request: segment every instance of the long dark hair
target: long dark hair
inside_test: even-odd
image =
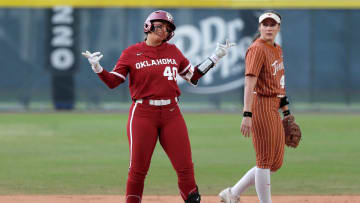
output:
[[[265,11],[261,14],[261,15],[265,13],[272,13],[278,16],[280,19],[281,21],[281,15],[277,12],[273,10],[267,10]],[[252,42],[256,41],[259,37],[260,38],[261,35],[259,31],[257,31],[254,36]]]
[[[260,38],[261,35],[259,31],[257,31],[254,36],[252,42],[254,42],[259,38]]]

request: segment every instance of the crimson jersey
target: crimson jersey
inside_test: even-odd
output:
[[[285,95],[285,80],[282,50],[279,45],[273,46],[267,43],[261,39],[257,39],[248,49],[246,54],[245,61],[246,70],[245,71],[245,75],[250,75],[258,77],[257,82],[255,88],[255,92],[262,95],[266,96],[270,96]]]
[[[165,42],[156,47],[147,46],[145,42],[141,42],[127,48],[123,51],[114,68],[110,73],[105,70],[98,74],[101,79],[111,88],[113,88],[124,82],[129,73],[129,88],[132,99],[164,99],[178,97],[181,93],[176,80],[177,73],[181,76],[184,76],[193,69],[188,59],[184,57],[180,50],[174,45]]]

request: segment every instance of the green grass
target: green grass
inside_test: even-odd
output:
[[[0,114],[0,195],[14,194],[124,194],[128,166],[128,145],[126,133],[127,114],[65,113],[18,113],[16,114]],[[304,137],[298,149],[286,149],[284,165],[278,172],[272,175],[272,194],[359,194],[360,188],[360,152],[359,148],[360,138],[360,115],[354,115],[338,114],[297,114],[296,118],[302,129]],[[191,141],[196,177],[200,190],[204,194],[216,194],[225,187],[232,185],[250,168],[255,165],[255,156],[251,141],[240,135],[241,116],[237,114],[190,114],[184,115],[189,131]],[[145,194],[156,194],[161,195],[178,193],[176,175],[168,159],[158,143],[154,153],[150,169],[145,184]],[[246,194],[254,194],[254,189],[250,189]]]

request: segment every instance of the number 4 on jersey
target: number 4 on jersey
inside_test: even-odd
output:
[[[169,81],[170,80],[174,80],[176,81],[177,72],[177,68],[175,67],[172,68],[172,71],[170,66],[166,66],[164,72],[163,71],[163,76],[167,77]]]
[[[285,77],[283,74],[280,80],[280,85],[283,90],[285,87]]]

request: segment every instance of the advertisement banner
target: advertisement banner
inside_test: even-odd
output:
[[[191,62],[193,66],[199,64],[203,60],[210,56],[215,50],[217,43],[224,43],[226,39],[237,44],[237,46],[231,48],[228,54],[216,65],[214,69],[210,71],[200,80],[197,89],[190,86],[183,80],[179,78],[178,83],[183,91],[199,94],[213,94],[227,92],[242,87],[244,82],[244,61],[247,48],[251,43],[254,36],[257,32],[258,25],[257,18],[259,11],[253,10],[242,10],[240,11],[234,10],[215,12],[211,12],[211,10],[200,10],[196,12],[191,12],[191,23],[182,22],[185,17],[182,13],[175,13],[175,19],[178,24],[174,37],[170,42],[175,44]],[[277,41],[281,43],[281,33]]]

